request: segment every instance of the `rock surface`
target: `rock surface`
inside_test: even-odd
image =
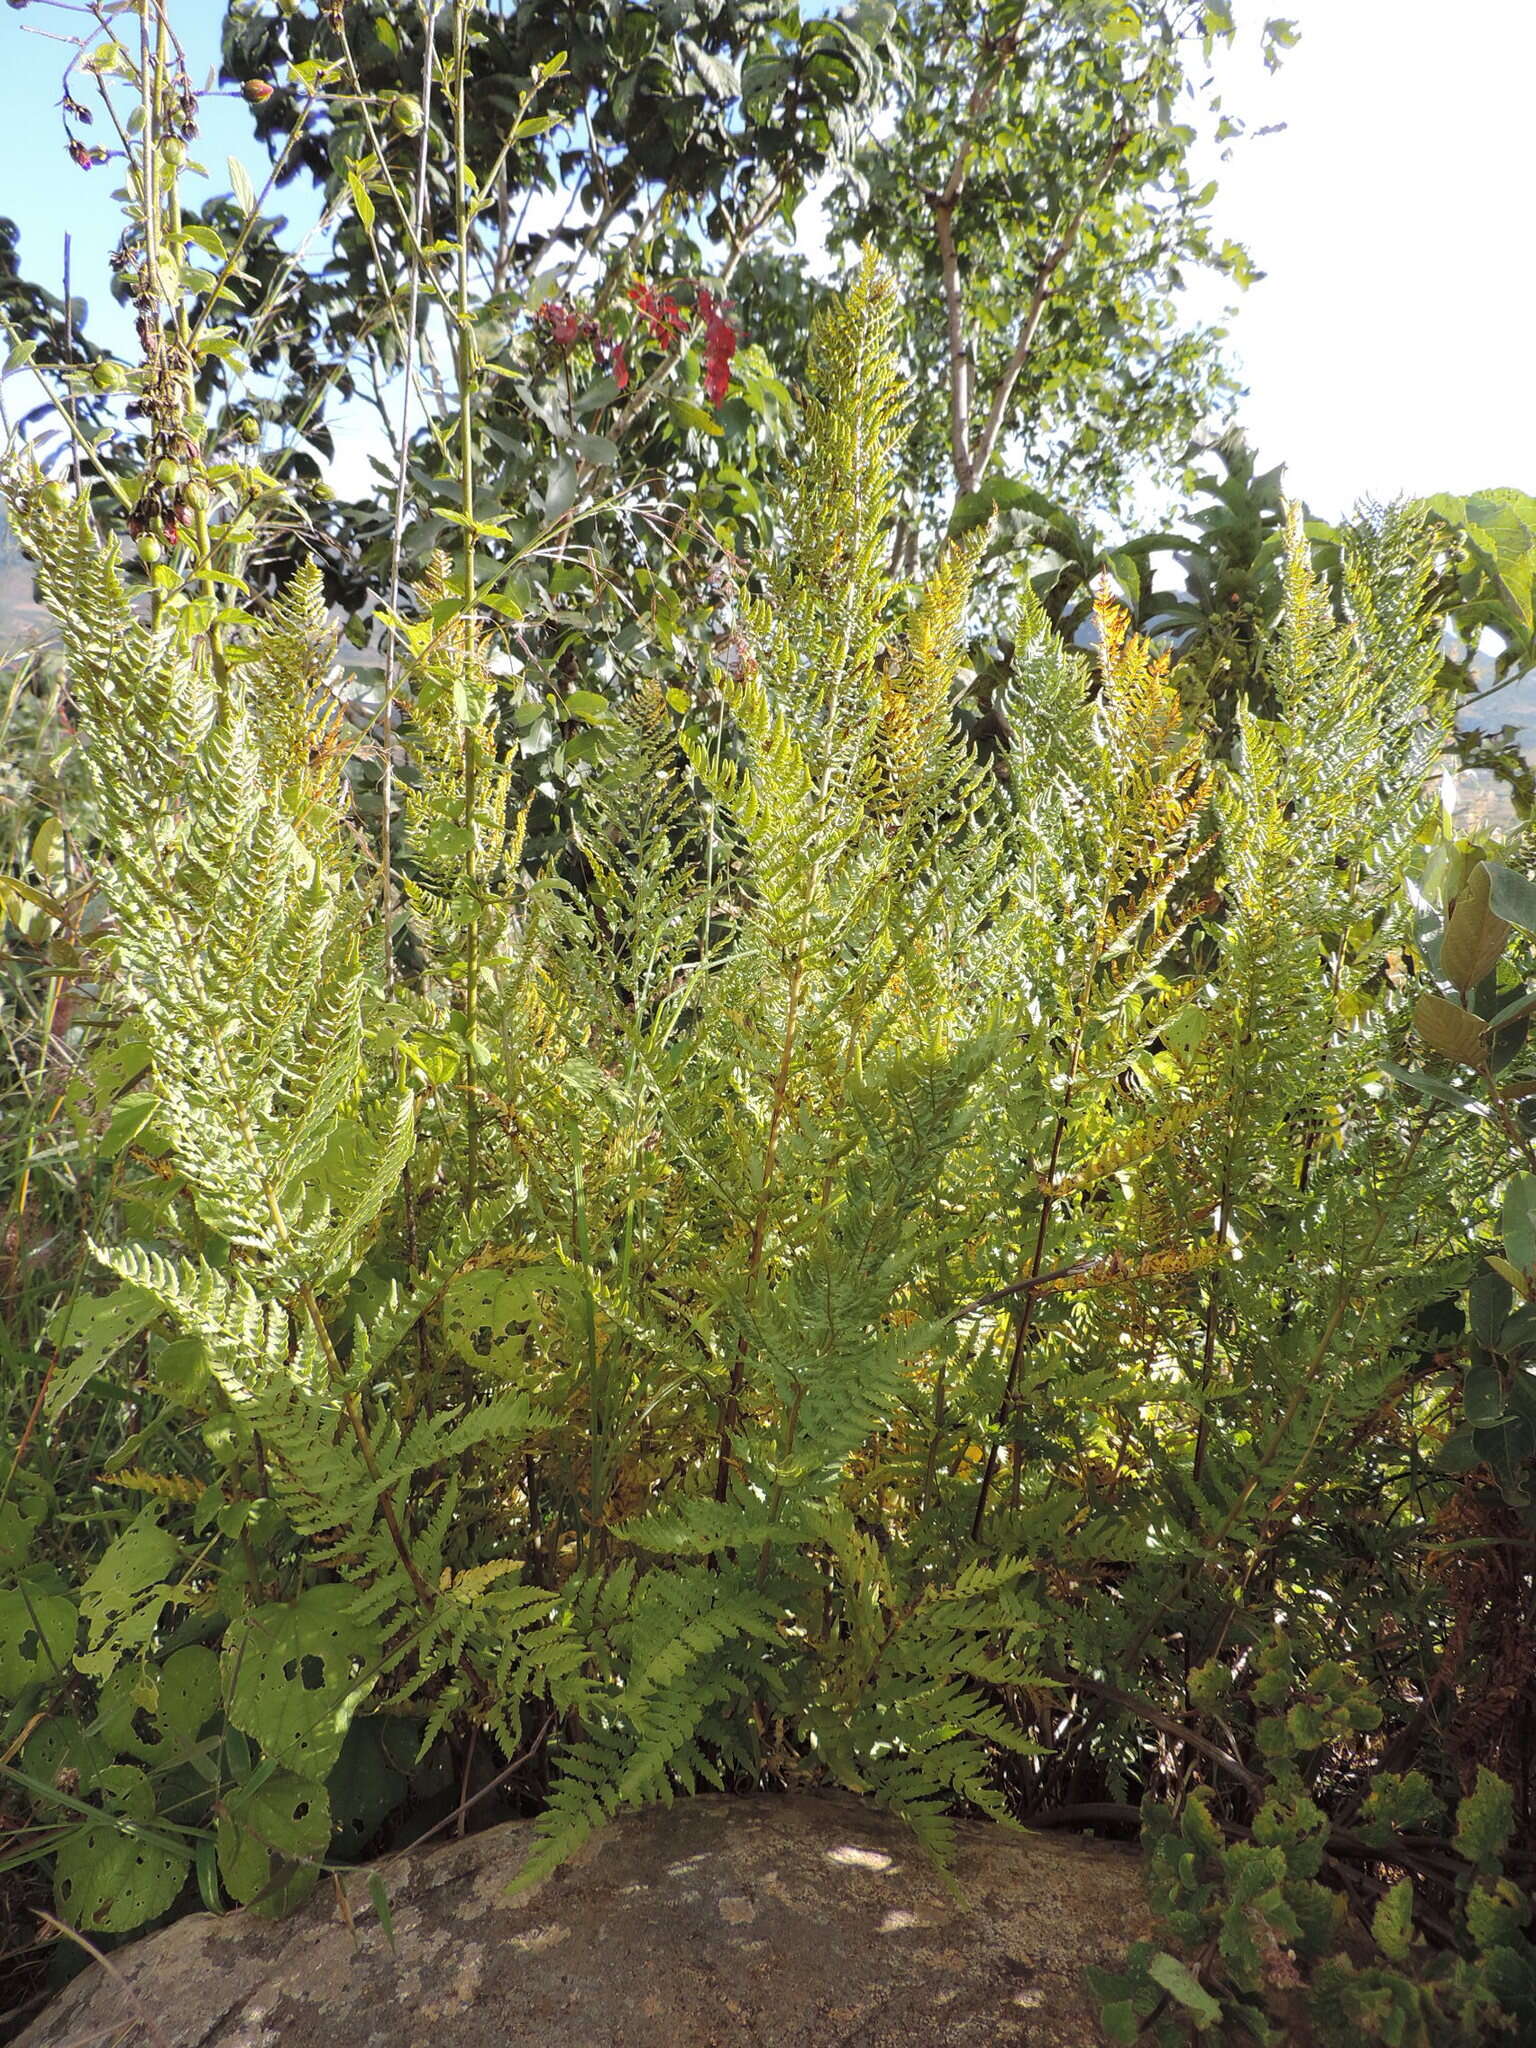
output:
[[[1045,1833],[1018,1837],[963,1826],[954,1895],[901,1826],[848,1799],[808,1796],[699,1799],[619,1820],[529,1895],[504,1896],[526,1852],[530,1824],[517,1822],[377,1865],[390,1899],[393,1949],[370,1900],[366,1873],[348,1875],[350,1928],[334,1889],[323,1886],[295,1916],[277,1924],[241,1914],[188,1916],[77,1977],[20,2039],[30,2048],[526,2048],[1089,2048],[1102,2040],[1081,1975],[1086,1964],[1112,1961],[1143,1928],[1134,1853]]]

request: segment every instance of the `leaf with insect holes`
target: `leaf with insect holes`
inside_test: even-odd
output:
[[[224,1665],[227,1712],[232,1723],[259,1742],[264,1753],[302,1777],[321,1781],[339,1756],[352,1715],[375,1681],[363,1668],[378,1646],[353,1617],[354,1595],[348,1587],[333,1584],[309,1587],[290,1603],[273,1602],[237,1617],[225,1636]]]
[[[99,1772],[94,1788],[114,1817],[84,1823],[59,1841],[55,1854],[55,1898],[61,1919],[88,1935],[128,1932],[170,1909],[191,1867],[191,1857],[172,1839],[154,1829],[155,1799],[149,1776],[135,1765],[117,1764]]]
[[[76,1297],[57,1316],[52,1334],[60,1347],[79,1346],[80,1356],[54,1377],[45,1405],[49,1416],[56,1419],[97,1373],[161,1312],[153,1296],[137,1286],[125,1284],[105,1295]]]
[[[1411,1878],[1404,1878],[1394,1885],[1377,1904],[1372,1921],[1372,1935],[1390,1962],[1405,1962],[1412,1947],[1414,1888]]]
[[[155,1508],[149,1507],[107,1549],[81,1589],[81,1609],[88,1626],[88,1646],[75,1657],[78,1670],[98,1680],[106,1680],[124,1657],[149,1648],[172,1590],[167,1582],[177,1567],[181,1550],[175,1538],[157,1523]]]
[[[537,1290],[529,1271],[482,1268],[457,1276],[445,1294],[442,1307],[443,1333],[455,1354],[471,1367],[483,1371],[507,1370],[515,1365],[523,1333],[537,1311]]]
[[[1514,1826],[1513,1793],[1509,1784],[1484,1766],[1478,1766],[1474,1791],[1459,1802],[1454,1843],[1456,1850],[1482,1874],[1491,1874],[1496,1870],[1512,1835]]]
[[[279,1917],[297,1905],[314,1887],[331,1833],[331,1815],[325,1786],[281,1769],[254,1785],[238,1787],[227,1796],[216,1829],[219,1874],[232,1899],[265,1917]]]
[[[61,1680],[68,1669],[76,1638],[77,1614],[74,1602],[64,1595],[20,1583],[0,1592],[0,1701],[15,1702],[36,1683]]]

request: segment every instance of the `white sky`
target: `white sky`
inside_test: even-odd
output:
[[[1249,16],[1282,11],[1298,19],[1302,39],[1271,79],[1249,51],[1222,68],[1228,106],[1257,125],[1284,120],[1287,132],[1244,141],[1222,166],[1216,210],[1222,231],[1244,241],[1267,276],[1244,296],[1232,326],[1233,346],[1250,393],[1239,409],[1266,466],[1286,462],[1288,487],[1325,518],[1343,514],[1356,499],[1513,485],[1536,493],[1536,288],[1532,271],[1531,202],[1536,183],[1536,0],[1267,0],[1245,0]]]

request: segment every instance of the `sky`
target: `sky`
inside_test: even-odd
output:
[[[1529,258],[1529,207],[1536,153],[1530,93],[1536,70],[1536,0],[1270,0],[1262,11],[1293,14],[1302,38],[1271,79],[1250,46],[1221,73],[1226,102],[1255,126],[1284,121],[1284,132],[1245,141],[1211,171],[1221,179],[1215,212],[1222,232],[1245,242],[1266,277],[1244,296],[1232,326],[1233,348],[1249,394],[1239,409],[1265,464],[1286,463],[1288,488],[1324,517],[1339,517],[1358,500],[1512,485],[1536,493],[1536,390],[1531,353],[1536,324],[1536,276]]]
[[[1232,328],[1232,351],[1248,391],[1239,412],[1266,465],[1286,463],[1288,487],[1324,517],[1338,517],[1359,500],[1509,484],[1536,491],[1536,419],[1530,365],[1536,294],[1526,250],[1532,168],[1530,82],[1536,75],[1536,0],[1237,0],[1248,38],[1220,70],[1228,106],[1255,127],[1284,122],[1284,131],[1240,142],[1225,163],[1209,152],[1219,232],[1246,242],[1265,277],[1242,298]],[[66,231],[72,235],[73,289],[106,309],[106,259],[115,231],[104,196],[112,171],[80,171],[62,154],[56,108],[65,47],[52,39],[78,12],[35,3],[0,15],[0,211],[19,220],[26,271],[57,286]],[[205,106],[206,163],[222,185],[225,152],[236,149],[260,183],[259,160],[239,103],[221,99]],[[195,78],[215,61],[221,0],[173,0]],[[1255,30],[1262,13],[1284,8],[1300,22],[1301,40],[1272,78],[1258,61]],[[361,443],[343,450],[339,488],[366,483]],[[1219,314],[1226,287],[1191,292],[1192,314]],[[92,321],[102,339],[127,338],[120,319]]]

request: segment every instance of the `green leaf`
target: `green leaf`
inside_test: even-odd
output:
[[[156,1717],[168,1731],[189,1741],[197,1736],[219,1709],[221,1691],[219,1661],[215,1653],[204,1645],[185,1645],[171,1654],[160,1667],[157,1677]]]
[[[1454,1845],[1457,1851],[1481,1873],[1493,1875],[1513,1833],[1514,1813],[1513,1793],[1509,1784],[1486,1767],[1479,1766],[1473,1792],[1459,1802]]]
[[[536,1282],[526,1271],[479,1267],[457,1277],[446,1290],[442,1304],[443,1335],[453,1352],[475,1372],[510,1371],[520,1359],[526,1327],[538,1309]]]
[[[606,698],[588,689],[577,688],[566,693],[562,707],[569,716],[587,720],[596,720],[607,716],[610,707]]]
[[[353,1714],[376,1680],[364,1667],[378,1649],[369,1632],[354,1620],[352,1589],[338,1584],[309,1587],[290,1603],[271,1602],[236,1618],[226,1634],[223,1664],[229,1720],[260,1743],[264,1753],[303,1778],[322,1782],[339,1755]]]
[[[1116,5],[1101,21],[1099,31],[1108,44],[1134,39],[1141,31],[1142,23],[1136,7],[1123,0],[1123,4]]]
[[[24,1583],[0,1591],[0,1702],[13,1703],[37,1683],[61,1682],[69,1668],[77,1633],[77,1612],[73,1601],[63,1594],[43,1591]]]
[[[220,1876],[232,1899],[265,1917],[279,1917],[293,1908],[315,1885],[332,1830],[326,1786],[280,1769],[252,1785],[238,1787],[227,1796],[216,1832]]]
[[[255,191],[248,173],[242,163],[231,154],[227,161],[232,193],[241,212],[248,216],[255,213],[257,203]]]
[[[195,1855],[195,1870],[199,1895],[205,1910],[216,1915],[224,1912],[224,1898],[219,1886],[216,1841],[204,1835],[197,1840]]]
[[[1476,1066],[1481,1063],[1486,1053],[1486,1030],[1481,1020],[1464,1008],[1433,992],[1421,995],[1414,1007],[1413,1019],[1416,1030],[1432,1049],[1459,1064]]]
[[[673,397],[668,400],[668,411],[683,425],[716,438],[720,437],[723,430],[713,415],[694,402],[682,397]]]
[[[55,1863],[55,1897],[61,1918],[88,1935],[131,1932],[170,1909],[181,1889],[192,1862],[189,1854],[144,1824],[154,1817],[154,1795],[147,1775],[135,1765],[116,1765],[98,1774],[95,1789],[115,1816],[79,1827],[58,1844]]]
[[[1497,1426],[1504,1416],[1505,1406],[1502,1378],[1496,1368],[1484,1364],[1468,1369],[1463,1385],[1463,1407],[1468,1423],[1477,1428]]]
[[[1479,863],[1458,893],[1451,908],[1441,949],[1441,972],[1463,995],[1495,968],[1504,950],[1510,923],[1490,908],[1491,875],[1487,863]]]
[[[346,182],[357,214],[366,232],[371,232],[375,218],[375,207],[373,199],[362,179],[359,168],[355,162],[348,160],[345,172]]]
[[[368,1893],[379,1919],[381,1930],[392,1953],[396,1952],[396,1938],[390,1901],[381,1876],[376,1871],[370,1874],[368,1881]]]
[[[677,39],[679,48],[685,56],[690,67],[715,98],[725,100],[737,97],[741,89],[740,77],[735,63],[727,57],[709,52],[690,37],[681,34]]]
[[[80,1355],[68,1369],[56,1373],[47,1396],[46,1413],[55,1420],[106,1363],[160,1314],[159,1304],[144,1289],[125,1283],[106,1295],[77,1297],[61,1311],[50,1330],[58,1347],[80,1346]]]
[[[1203,1986],[1187,1964],[1165,1951],[1158,1951],[1147,1963],[1148,1974],[1158,1985],[1194,2016],[1197,2026],[1203,2029],[1216,2026],[1221,2021],[1221,2006]]]
[[[1489,1253],[1485,1255],[1487,1266],[1506,1280],[1513,1291],[1526,1299],[1530,1298],[1531,1286],[1525,1274],[1508,1260],[1497,1254]]]
[[[406,1781],[390,1763],[385,1751],[386,1723],[383,1716],[359,1716],[350,1725],[339,1759],[326,1778],[330,1805],[333,1854],[351,1861],[361,1856],[387,1816],[399,1806],[407,1791]]]
[[[1390,1062],[1383,1062],[1383,1071],[1400,1084],[1452,1106],[1469,1115],[1480,1118],[1491,1118],[1492,1112],[1488,1106],[1442,1078],[1407,1069]]]
[[[138,1138],[152,1120],[159,1105],[157,1096],[146,1092],[136,1092],[122,1098],[115,1104],[110,1121],[98,1147],[98,1156],[107,1161],[114,1159]]]
[[[1496,1350],[1513,1302],[1513,1291],[1506,1277],[1484,1267],[1475,1275],[1468,1289],[1468,1320],[1474,1339],[1487,1350]]]
[[[157,1511],[152,1505],[125,1531],[113,1541],[85,1582],[81,1592],[81,1612],[88,1625],[88,1647],[76,1655],[76,1667],[88,1676],[105,1681],[124,1657],[149,1647],[172,1591],[168,1581],[178,1565],[180,1550],[177,1541],[156,1519]]]
[[[182,232],[187,241],[201,249],[222,267],[226,263],[228,253],[222,238],[215,229],[205,223],[193,221],[185,224]]]
[[[1489,878],[1489,907],[1495,914],[1528,933],[1536,935],[1536,883],[1528,877],[1497,862],[1483,863]]]
[[[1501,1223],[1506,1252],[1512,1263],[1524,1273],[1530,1274],[1536,1267],[1536,1174],[1522,1172],[1512,1176],[1506,1187],[1502,1207]]]

